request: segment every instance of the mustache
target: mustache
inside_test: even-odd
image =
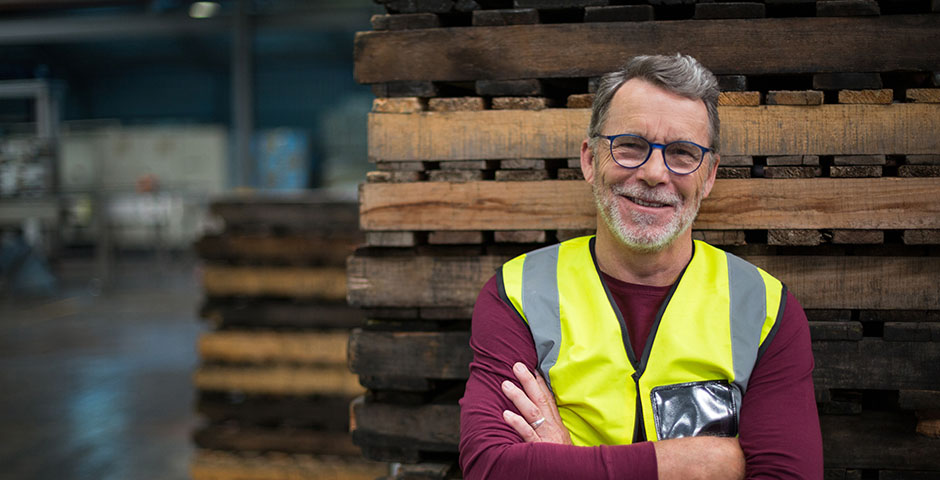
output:
[[[646,187],[641,184],[632,184],[628,185],[614,185],[609,188],[613,193],[618,195],[635,198],[648,203],[657,203],[675,206],[681,204],[682,200],[678,194],[662,190],[653,189]]]

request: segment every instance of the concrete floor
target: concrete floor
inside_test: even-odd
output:
[[[0,479],[188,479],[188,463],[193,450],[189,437],[196,423],[191,375],[197,365],[196,338],[204,328],[195,315],[201,294],[193,261],[157,262],[151,257],[119,258],[115,267],[113,288],[100,293],[94,284],[92,260],[64,260],[56,270],[60,283],[59,292],[51,299],[0,297]]]

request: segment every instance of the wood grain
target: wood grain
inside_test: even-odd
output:
[[[813,354],[816,366],[813,373],[814,383],[817,388],[874,389],[890,390],[909,389],[940,390],[940,342],[914,341],[910,342],[888,341],[877,338],[864,338],[860,341],[823,341],[813,342]]]
[[[201,335],[198,341],[198,349],[201,359],[205,361],[235,362],[242,363],[286,362],[297,364],[322,364],[345,365],[347,346],[349,335],[345,332],[318,333],[259,331],[217,331]]]
[[[325,432],[307,429],[287,428],[266,428],[223,425],[211,425],[196,430],[193,434],[193,440],[197,447],[220,450],[279,452],[290,453],[301,453],[355,457],[360,455],[360,451],[352,442],[351,436],[346,432]]]
[[[363,391],[355,375],[348,371],[345,366],[312,368],[284,365],[275,365],[271,366],[244,367],[228,366],[202,366],[194,374],[194,385],[200,389],[210,391],[233,391],[258,394],[301,395],[327,394],[334,395],[356,395]]]
[[[783,281],[807,309],[935,310],[940,303],[940,284],[936,280],[936,272],[940,271],[940,257],[790,256],[746,256],[745,258]],[[483,285],[509,257],[484,255],[476,257],[369,257],[353,256],[349,262],[349,300],[351,304],[364,307],[417,307],[472,306]]]
[[[190,474],[193,480],[306,480],[330,478],[341,478],[345,480],[372,480],[388,473],[388,464],[353,458],[339,458],[331,456],[268,454],[264,455],[248,455],[244,456],[228,452],[201,450],[196,453],[190,466]]]
[[[307,428],[323,431],[347,432],[349,424],[349,405],[355,396],[319,395],[315,396],[269,395],[246,395],[242,394],[232,395],[201,391],[198,396],[196,411],[212,424],[235,424],[241,426],[269,426],[279,425],[298,428]]]
[[[321,264],[342,265],[346,257],[352,253],[361,241],[361,234],[351,233],[347,235],[265,235],[251,234],[205,235],[195,243],[195,249],[200,258],[210,260],[236,260],[244,262],[267,262],[297,264]]]
[[[316,298],[326,300],[342,300],[345,296],[345,270],[341,267],[302,268],[298,267],[228,267],[209,265],[204,268],[203,285],[207,295],[212,296],[265,296],[307,298]]]
[[[694,228],[702,230],[768,229],[940,229],[940,178],[896,178],[840,179],[813,178],[809,179],[718,179],[709,198],[704,200]],[[464,183],[424,182],[405,184],[367,184],[360,189],[360,220],[362,230],[379,231],[422,230],[522,230],[589,229],[596,227],[594,202],[587,182],[550,180],[537,182],[474,182]]]
[[[466,379],[469,374],[468,366],[473,357],[469,347],[469,332],[464,331],[446,332],[384,332],[355,329],[350,336],[349,367],[354,373],[375,376],[395,376],[437,379]]]
[[[916,420],[912,414],[886,412],[867,412],[860,415],[821,415],[821,422],[826,468],[856,468],[935,469],[935,460],[940,453],[940,439],[925,438],[914,435]],[[374,432],[382,435],[381,441],[386,444],[395,444],[404,447],[424,444],[442,450],[456,452],[459,435],[459,407],[455,404],[414,407],[358,401],[354,405],[357,426],[353,441],[362,446],[363,435],[357,441],[357,433]]]
[[[861,338],[861,324],[845,324],[846,328],[833,331],[840,326],[833,323],[818,325],[816,329],[828,327],[830,331],[820,335],[828,338],[849,337],[853,340],[822,340],[813,342],[813,352],[816,364],[813,377],[817,388],[860,389],[921,389],[940,390],[940,343],[916,340],[908,341],[889,341],[876,338]],[[350,366],[354,372],[376,376],[390,376],[437,379],[466,379],[469,374],[468,366],[472,358],[469,342],[469,332],[399,332],[395,333],[359,331],[353,334],[350,349]]]
[[[393,32],[361,32],[356,35],[354,50],[356,80],[363,83],[415,80],[454,81],[597,76],[618,68],[636,54],[672,54],[678,51],[692,55],[717,74],[768,74],[834,72],[869,72],[903,70],[932,71],[940,61],[940,17],[933,15],[893,15],[873,18],[785,18],[734,20],[523,25],[503,27],[449,28]]]
[[[720,107],[722,155],[788,155],[933,154],[940,150],[940,105],[923,103],[884,105],[852,104],[828,104],[809,107],[777,105]],[[408,114],[370,113],[368,141],[370,159],[378,162],[401,161],[437,161],[526,158],[577,158],[585,136],[590,114],[590,109],[559,108],[540,110],[490,110],[471,112],[431,112]]]

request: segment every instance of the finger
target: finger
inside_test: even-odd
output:
[[[535,377],[539,388],[549,404],[548,412],[550,413],[552,417],[557,423],[561,424],[561,420],[557,406],[554,400],[554,397],[546,382],[540,373],[536,372]]]
[[[544,416],[538,406],[530,400],[526,393],[511,382],[507,380],[501,384],[503,392],[513,403],[516,408],[519,412],[526,423],[532,423]]]
[[[543,390],[538,383],[535,377],[523,363],[517,362],[513,367],[513,371],[515,375],[520,382],[527,396],[539,409],[541,413],[547,412],[554,409],[554,402],[549,403],[550,392],[547,396],[547,387]]]
[[[538,435],[528,422],[521,416],[508,410],[503,410],[503,418],[523,439],[527,443],[539,442],[540,440]]]

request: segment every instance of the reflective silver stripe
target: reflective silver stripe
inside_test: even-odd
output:
[[[760,336],[767,313],[765,285],[762,277],[756,267],[732,254],[726,253],[728,264],[730,299],[730,322],[732,345],[732,357],[735,383],[739,388],[742,395],[746,391],[749,379],[752,373],[760,344]]]
[[[558,359],[561,337],[561,329],[557,271],[559,244],[545,247],[527,254],[523,264],[521,302],[525,316],[534,340],[539,360],[539,370],[551,390],[551,382],[548,372]]]

